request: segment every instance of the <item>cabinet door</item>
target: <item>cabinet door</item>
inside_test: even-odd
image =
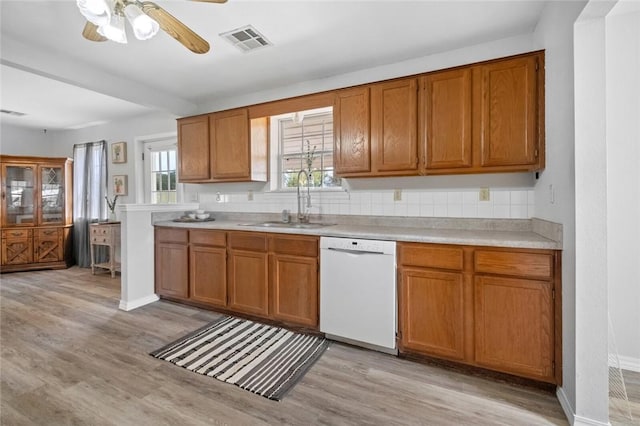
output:
[[[421,78],[421,117],[422,128],[421,132],[425,149],[425,164],[427,172],[431,169],[439,169],[468,167],[472,166],[471,103],[471,69],[463,69],[433,73]]]
[[[267,254],[264,252],[259,252],[240,250],[230,250],[228,261],[228,307],[234,310],[265,317],[269,314],[268,303],[268,267]]]
[[[35,262],[57,262],[63,260],[63,228],[42,228],[35,230],[34,243]]]
[[[384,172],[403,172],[397,174],[417,174],[418,166],[417,121],[417,79],[407,79],[379,84],[371,86],[371,139],[373,167],[375,174],[387,174]]]
[[[370,143],[370,120],[369,87],[338,91],[336,95],[334,106],[334,149],[335,169],[336,175],[345,175],[353,173],[363,173],[371,171]]]
[[[463,277],[461,273],[453,273],[414,268],[404,268],[401,277],[400,305],[401,327],[401,347],[433,355],[460,360],[464,358],[464,298]]]
[[[39,186],[39,215],[38,224],[43,225],[60,225],[64,223],[65,219],[65,188],[64,167],[59,165],[42,164],[38,166]]]
[[[155,281],[156,291],[159,295],[164,296],[183,298],[188,298],[188,246],[183,244],[169,243],[156,243],[155,264]]]
[[[181,182],[194,182],[205,181],[210,178],[210,158],[209,119],[207,115],[203,116],[191,117],[178,120],[178,156],[179,164],[178,177]]]
[[[243,109],[211,114],[209,120],[211,144],[211,168],[213,180],[249,180],[251,171],[248,110]]]
[[[483,65],[479,67],[481,81],[479,83],[480,94],[477,98],[480,103],[480,156],[481,166],[507,166],[530,165],[537,163],[538,151],[538,93],[537,82],[538,56],[528,56]]]
[[[305,257],[273,254],[271,265],[271,284],[273,299],[273,310],[272,315],[275,319],[316,328],[318,324],[318,257]]]
[[[2,227],[29,226],[31,227],[37,224],[38,210],[37,208],[36,197],[38,189],[37,184],[37,167],[35,164],[13,165],[4,163],[2,167]]]
[[[206,246],[192,245],[190,248],[190,254],[189,258],[190,262],[190,299],[193,300],[217,306],[227,306],[226,248],[217,247],[210,247]]]
[[[2,244],[2,265],[16,265],[32,263],[33,261],[33,234],[31,229],[12,229],[2,231],[3,235]]]
[[[475,325],[475,349],[476,363],[482,366],[535,379],[553,382],[554,340],[554,308],[551,282],[488,276],[476,276],[474,293]]]

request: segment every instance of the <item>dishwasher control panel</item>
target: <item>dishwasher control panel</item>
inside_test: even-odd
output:
[[[385,254],[395,254],[396,241],[390,241],[373,240],[363,239],[341,238],[335,237],[323,237],[321,240],[321,249],[326,249],[367,252]]]

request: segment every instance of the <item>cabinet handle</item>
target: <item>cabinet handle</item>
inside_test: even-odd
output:
[[[4,191],[2,191],[1,196],[2,200],[4,200],[6,196]]]

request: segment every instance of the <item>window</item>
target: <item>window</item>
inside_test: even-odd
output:
[[[332,108],[304,111],[275,117],[278,131],[278,189],[297,188],[299,171],[308,168],[309,160],[312,179],[310,186],[314,188],[335,188],[341,186],[341,180],[334,176],[333,157],[333,116]],[[306,186],[306,178],[302,177],[303,182]]]
[[[170,141],[152,142],[145,143],[145,156],[144,160],[145,166],[145,201],[154,204],[159,204],[176,203],[178,199],[177,166],[177,150],[175,140]]]

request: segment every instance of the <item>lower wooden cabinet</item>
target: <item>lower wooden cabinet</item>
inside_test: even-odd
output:
[[[399,243],[399,348],[401,352],[409,352],[450,360],[549,383],[561,384],[561,348],[560,299],[555,297],[561,288],[558,268],[560,253],[552,250],[534,250],[408,243]]]
[[[192,300],[220,307],[227,307],[226,240],[226,233],[222,231],[208,230],[190,230],[189,263],[189,296]]]
[[[156,270],[156,292],[161,296],[177,300],[192,301],[201,305],[273,320],[316,329],[319,323],[318,238],[295,235],[284,235],[235,231],[229,232],[210,230],[159,227],[155,229]]]
[[[160,228],[156,228],[155,233],[155,283],[156,291],[159,295],[185,299],[189,297],[188,248],[188,230],[184,229]]]
[[[554,327],[553,282],[539,281],[491,276],[478,276],[475,280],[474,302],[475,316],[475,362],[479,365],[535,379],[547,380],[554,377]]]
[[[65,268],[69,265],[71,252],[70,241],[71,226],[67,227],[40,227],[24,229],[5,229],[1,231],[1,272],[49,268]]]
[[[461,273],[445,272],[414,268],[407,268],[402,270],[402,319],[403,329],[401,335],[401,346],[405,348],[442,356],[454,360],[464,359],[464,318],[465,312],[463,278]]]
[[[298,324],[316,328],[319,322],[318,239],[314,237],[290,236],[272,236],[271,243],[270,277],[272,296],[272,315],[274,319]]]

